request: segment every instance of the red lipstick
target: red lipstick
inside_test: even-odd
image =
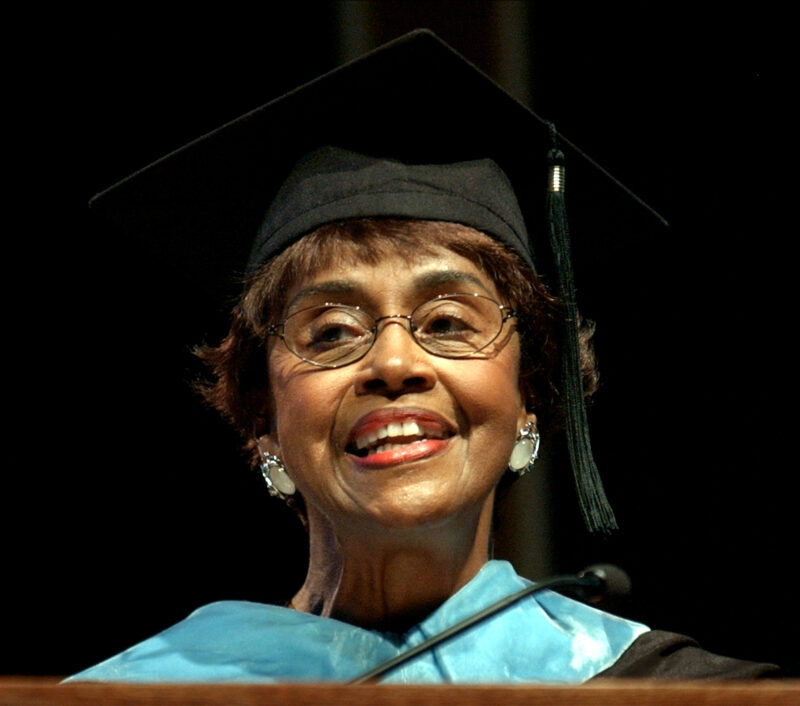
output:
[[[406,444],[399,448],[370,454],[364,457],[352,456],[353,461],[356,465],[365,469],[379,469],[424,459],[435,455],[443,451],[450,444],[450,439],[427,439]]]
[[[391,423],[400,423],[413,421],[426,428],[435,429],[443,433],[452,434],[453,430],[452,425],[442,416],[429,410],[417,408],[403,407],[405,408],[383,408],[363,415],[352,427],[347,437],[347,443],[354,442],[357,438],[375,431]]]
[[[445,449],[454,433],[453,427],[447,419],[437,413],[424,409],[403,407],[405,408],[383,408],[366,414],[355,423],[347,437],[346,451],[356,465],[366,468],[380,468],[419,460],[439,453]]]

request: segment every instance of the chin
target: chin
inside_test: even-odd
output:
[[[437,485],[438,491],[430,488],[424,493],[416,493],[408,492],[403,498],[389,498],[375,499],[364,506],[364,519],[373,522],[386,531],[435,530],[462,524],[465,519],[471,523],[476,521],[489,498],[474,499],[467,502],[459,502],[454,499],[443,503],[443,498],[452,498],[444,489]]]

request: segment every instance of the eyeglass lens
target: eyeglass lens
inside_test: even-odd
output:
[[[481,295],[446,295],[426,302],[415,309],[410,316],[401,315],[375,318],[360,308],[338,304],[325,304],[296,312],[288,317],[284,323],[283,338],[290,351],[307,361],[318,365],[332,367],[345,365],[362,357],[372,345],[382,320],[397,318],[410,320],[410,333],[422,348],[435,355],[450,358],[468,357],[489,345],[500,333],[504,322],[503,310],[497,302]]]

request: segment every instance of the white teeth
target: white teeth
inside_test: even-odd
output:
[[[388,436],[394,437],[403,435],[403,423],[391,423],[387,425],[388,432]]]
[[[391,451],[427,439],[444,439],[447,435],[439,429],[427,429],[418,422],[391,422],[386,425],[357,438],[355,447],[360,450],[369,449],[369,453],[380,453],[384,451]],[[376,446],[379,441],[390,438],[394,439],[399,438],[411,439],[402,444],[386,443]]]
[[[392,423],[356,438],[356,447],[360,450],[370,447],[372,453],[399,448],[406,444],[384,443],[376,448],[375,444],[380,440],[400,437],[420,437],[417,442],[428,438],[443,438],[442,432],[424,428],[414,421]]]
[[[420,435],[421,431],[419,426],[416,422],[410,421],[412,422],[404,422],[402,426],[402,436],[411,436]]]
[[[381,453],[385,451],[389,451],[404,448],[409,444],[391,444],[385,444],[378,447],[373,450],[372,453]],[[413,443],[418,443],[416,442],[410,442]]]
[[[378,441],[379,438],[385,438],[386,433],[381,434],[381,432],[385,432],[385,429],[381,429],[374,432],[369,433],[359,437],[356,441],[356,445],[358,449],[363,449]]]

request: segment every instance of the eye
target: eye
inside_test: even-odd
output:
[[[439,314],[435,317],[431,317],[424,322],[423,333],[435,336],[444,336],[457,334],[470,327],[459,317],[452,314]]]
[[[319,352],[344,347],[358,346],[370,333],[369,329],[359,317],[357,310],[333,307],[315,309],[307,313],[303,320],[297,322],[298,326],[294,333],[297,346],[310,352]]]
[[[356,328],[340,324],[335,324],[329,323],[314,328],[309,332],[310,345],[317,345],[322,346],[342,344],[363,333]]]
[[[480,313],[474,309],[459,302],[450,300],[439,301],[431,308],[424,311],[416,323],[418,335],[434,338],[445,339],[460,339],[473,336],[483,328]]]

